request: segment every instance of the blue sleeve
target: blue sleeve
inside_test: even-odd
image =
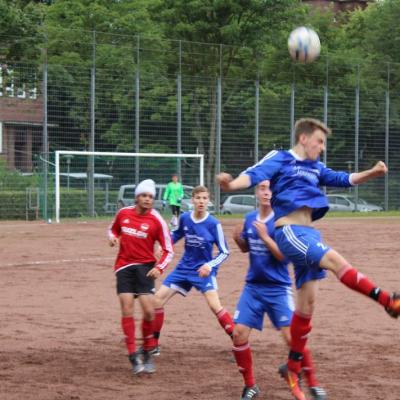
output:
[[[251,187],[252,187],[265,180],[270,180],[281,167],[281,157],[279,152],[275,150],[270,152],[262,159],[256,164],[248,168],[241,174],[245,174],[249,176],[251,181]]]
[[[171,237],[174,244],[180,240],[184,235],[184,226],[183,219],[184,221],[184,216],[182,215],[180,219],[179,217],[179,223],[178,228],[171,233]]]
[[[218,268],[221,263],[228,257],[229,253],[229,252],[226,241],[224,235],[222,227],[220,223],[219,223],[215,225],[214,233],[215,243],[219,249],[219,253],[212,260],[207,263],[211,268]]]
[[[350,175],[349,173],[341,171],[335,171],[327,167],[321,163],[322,166],[320,174],[320,183],[322,186],[339,187],[349,187],[353,186],[351,182]]]

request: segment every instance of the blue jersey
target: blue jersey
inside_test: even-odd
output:
[[[180,216],[178,229],[172,232],[172,240],[175,243],[183,237],[185,238],[185,246],[184,253],[176,268],[181,270],[196,271],[203,265],[208,264],[214,270],[218,269],[219,265],[228,257],[229,251],[224,236],[221,224],[217,219],[207,213],[203,219],[199,220],[195,220],[193,216],[193,212],[186,212]],[[218,247],[219,253],[213,258],[213,248],[214,244]]]
[[[269,153],[259,162],[243,172],[250,177],[252,187],[265,180],[270,180],[270,185],[273,195],[271,200],[271,204],[275,213],[275,219],[278,219],[302,207],[307,207],[312,209],[312,219],[316,220],[323,217],[329,208],[329,203],[324,193],[321,189],[321,186],[343,187],[352,187],[351,174],[335,171],[327,167],[321,161],[303,160],[292,150],[286,151],[274,151]]]
[[[265,244],[260,238],[253,223],[257,220],[265,223],[267,227],[269,235],[274,239],[274,215],[273,211],[264,221],[259,220],[258,209],[246,215],[242,233],[241,236],[247,243],[249,248],[249,256],[250,264],[246,278],[246,283],[259,283],[276,285],[276,284],[289,286],[291,285],[291,281],[288,270],[288,263],[279,261],[274,257]]]

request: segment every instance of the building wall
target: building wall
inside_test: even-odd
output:
[[[303,2],[315,7],[323,8],[331,8],[334,12],[338,12],[351,11],[357,8],[365,9],[370,1],[371,0],[303,0]]]
[[[1,155],[6,161],[8,168],[13,169],[17,169],[24,172],[31,172],[33,167],[32,159],[33,147],[37,151],[41,144],[41,139],[40,134],[43,121],[43,102],[42,98],[32,99],[21,99],[13,97],[0,97],[0,121],[2,125],[2,136],[1,140],[2,144]]]

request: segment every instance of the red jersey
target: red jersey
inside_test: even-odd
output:
[[[173,248],[170,233],[167,224],[161,216],[156,210],[152,209],[143,214],[138,214],[134,206],[123,208],[117,213],[108,231],[109,238],[115,237],[119,237],[119,250],[114,267],[115,272],[122,268],[130,265],[157,262],[154,253],[154,243],[158,241],[162,249],[162,256],[155,266],[162,271],[167,267],[173,256]]]

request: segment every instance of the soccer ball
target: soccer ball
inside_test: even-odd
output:
[[[305,27],[298,27],[291,32],[288,41],[288,46],[289,52],[293,60],[303,63],[311,63],[319,56],[320,52],[320,42],[319,38],[317,34],[313,29]]]

